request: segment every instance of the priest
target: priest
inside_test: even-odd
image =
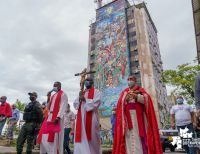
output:
[[[128,78],[128,88],[123,91],[122,92],[118,101],[116,112],[116,120],[114,137],[114,141],[113,150],[112,154],[162,154],[162,150],[161,145],[159,133],[158,126],[152,101],[148,93],[142,88],[136,85],[136,78],[131,74]]]
[[[85,81],[85,85],[86,89],[82,92],[80,92],[79,96],[74,102],[74,107],[77,111],[78,109],[77,115],[76,126],[75,135],[74,154],[101,154],[100,143],[99,126],[99,120],[98,109],[101,103],[100,98],[101,98],[101,94],[98,90],[94,88],[93,79],[88,77]]]
[[[45,153],[52,154],[63,154],[64,134],[64,117],[66,109],[67,103],[68,105],[68,100],[67,96],[61,89],[61,83],[59,82],[55,82],[54,85],[53,89],[48,93],[49,100],[48,105],[49,113],[47,117],[44,121],[41,127],[38,138],[38,144],[40,144],[40,153],[43,154],[47,154]],[[55,92],[55,95],[54,93],[51,97],[51,92]]]

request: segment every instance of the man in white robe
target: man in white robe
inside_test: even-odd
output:
[[[63,154],[64,130],[64,115],[66,111],[66,107],[68,103],[68,98],[66,94],[61,90],[61,83],[59,82],[55,82],[54,85],[54,87],[52,91],[48,93],[48,97],[50,97],[48,104],[49,112],[48,116],[44,121],[41,127],[41,129],[38,138],[38,142],[40,145],[40,154]],[[45,126],[48,122],[52,122],[56,125],[60,125],[60,131],[58,132],[53,133],[45,134],[43,130],[44,130]],[[55,94],[51,96],[51,92],[53,92],[53,91],[57,92]]]
[[[74,154],[101,154],[100,141],[99,126],[99,120],[98,109],[101,103],[100,99],[101,97],[101,93],[93,87],[93,79],[89,78],[88,77],[85,81],[86,90],[82,93],[80,93],[78,98],[77,98],[74,103],[74,107],[77,111],[78,110],[76,122],[75,139],[74,150]]]

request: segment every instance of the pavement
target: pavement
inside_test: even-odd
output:
[[[16,154],[16,148],[14,147],[12,147],[0,146],[0,154]],[[35,149],[32,154],[39,154],[39,151],[35,151]]]
[[[172,152],[165,150],[167,151],[163,154],[187,154],[183,151],[178,151]]]
[[[12,147],[0,146],[0,154],[16,154],[16,150],[15,147]],[[177,152],[173,152],[167,151],[163,154],[183,154],[186,152],[180,152],[182,151]],[[108,152],[108,149],[103,149],[103,154],[110,154],[110,152]],[[39,154],[39,151],[33,151],[33,154]]]
[[[16,148],[14,147],[12,147],[0,146],[0,154],[16,154]],[[106,149],[106,148],[102,150],[103,152],[103,154],[111,154],[111,149]],[[39,154],[39,150],[33,150],[32,154]],[[23,153],[25,154],[25,148]]]

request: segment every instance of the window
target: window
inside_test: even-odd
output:
[[[96,29],[92,29],[91,34],[92,35],[94,35],[96,31],[94,30]]]
[[[93,53],[90,57],[90,60],[93,61],[95,60],[95,57]]]
[[[130,46],[135,46],[133,47],[137,46],[137,40],[136,40],[132,42],[130,42]]]
[[[138,55],[135,55],[133,59],[134,61],[138,61],[139,57],[138,59]]]
[[[140,70],[139,64],[134,65],[134,63],[131,63],[131,67],[132,65],[131,69],[133,70],[133,73],[138,73]]]
[[[131,16],[131,10],[128,10],[127,12],[127,16]]]
[[[127,14],[129,16],[133,15],[131,16],[133,16],[134,14],[134,10],[132,9],[128,9]]]
[[[134,74],[138,74],[140,72],[139,69],[134,69],[133,72]]]
[[[130,47],[130,51],[133,52],[134,52],[135,48],[136,47]]]
[[[129,33],[134,32],[136,30],[134,28],[130,27],[129,29]]]
[[[131,38],[132,37],[136,36],[136,31],[134,31],[129,34]]]
[[[91,41],[92,45],[95,41],[95,38],[92,38]]]
[[[138,50],[136,48],[134,51],[134,55],[138,55]]]
[[[92,45],[91,48],[91,50],[95,50],[95,45]]]
[[[134,37],[129,37],[129,41],[132,42],[136,41],[136,38]]]
[[[134,20],[130,19],[128,20],[128,24],[130,24],[134,22],[132,21]]]
[[[127,26],[130,28],[131,28],[135,27],[135,23],[133,23],[135,22],[131,23]]]
[[[139,69],[138,65],[139,67],[139,62],[137,61],[136,61],[132,62],[133,67],[134,66],[137,66],[138,70]]]
[[[95,64],[94,63],[90,63],[90,66],[91,70],[94,68]]]

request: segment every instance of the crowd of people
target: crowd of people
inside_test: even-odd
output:
[[[93,79],[88,77],[84,81],[85,88],[84,91],[80,92],[73,104],[74,107],[77,111],[77,116],[72,112],[68,103],[68,98],[66,93],[62,90],[62,86],[60,82],[55,82],[51,91],[47,95],[47,102],[40,104],[37,100],[38,96],[36,92],[32,92],[28,93],[31,102],[24,108],[23,117],[24,122],[17,139],[17,144],[16,146],[17,154],[22,154],[25,141],[27,142],[27,148],[26,153],[31,154],[34,146],[36,144],[40,145],[40,154],[54,154],[67,152],[68,154],[72,153],[69,145],[70,139],[69,135],[73,137],[71,139],[74,143],[73,154],[102,154],[101,145],[103,140],[100,136],[100,126],[98,109],[101,104],[101,92],[94,88],[94,84]],[[111,121],[112,129],[110,132],[110,144],[112,144],[112,153],[115,154],[162,154],[162,148],[158,126],[151,96],[142,88],[136,84],[136,79],[132,74],[128,78],[128,88],[122,91],[116,106],[114,106],[112,110]],[[171,126],[173,129],[177,128],[179,132],[181,129],[188,128],[189,132],[196,133],[199,137],[200,131],[200,107],[200,99],[200,78],[198,75],[195,86],[195,94],[197,110],[197,115],[196,117],[192,107],[184,103],[184,99],[182,96],[178,96],[176,100],[176,105],[171,108]],[[2,135],[2,131],[6,121],[8,125],[7,138],[9,139],[13,139],[13,130],[19,119],[19,111],[14,103],[11,107],[7,101],[7,97],[3,95],[0,99],[0,135]],[[196,152],[197,148],[185,146],[185,149],[188,154],[193,154]]]
[[[74,108],[77,110],[76,121],[74,113],[70,110],[70,106],[68,103],[68,98],[65,92],[62,91],[61,84],[60,82],[55,82],[51,91],[47,95],[47,103],[40,104],[37,100],[38,96],[36,92],[32,92],[28,93],[31,102],[24,108],[23,117],[24,123],[18,135],[16,149],[18,154],[22,154],[24,143],[27,142],[26,154],[31,154],[35,143],[36,144],[40,145],[40,154],[50,154],[63,153],[65,150],[68,154],[72,153],[69,147],[69,136],[74,136],[74,146],[73,153],[76,154],[102,154],[101,145],[103,141],[100,137],[100,126],[98,109],[101,104],[101,92],[94,88],[94,83],[92,78],[86,78],[84,81],[85,89],[81,92],[80,92],[73,104]],[[161,146],[158,131],[158,127],[152,103],[149,95],[145,91],[144,89],[136,85],[136,79],[134,76],[130,75],[128,79],[128,88],[123,91],[122,92],[118,102],[117,106],[113,108],[111,121],[112,125],[112,132],[110,132],[110,138],[115,138],[109,141],[111,145],[113,140],[113,154],[118,153],[120,150],[122,154],[126,151],[129,151],[126,153],[147,153],[147,151],[157,154],[161,153]],[[10,104],[6,102],[6,97],[2,96],[0,100],[1,101],[0,110],[0,127],[1,132],[7,120],[8,122],[8,138],[13,139],[13,128],[19,119],[19,111],[15,105],[10,106]],[[152,130],[145,129],[151,125]],[[136,138],[129,138],[134,135]],[[147,140],[151,137],[154,140]],[[157,149],[153,148],[152,145],[157,147]],[[136,146],[131,146],[133,142]],[[124,108],[125,112],[121,112]],[[149,121],[147,125],[146,121]]]

